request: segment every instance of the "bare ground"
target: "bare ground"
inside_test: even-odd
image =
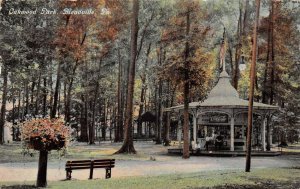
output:
[[[141,142],[134,144],[139,154],[133,155],[112,155],[122,144],[104,143],[91,146],[81,143],[77,143],[70,147],[69,152],[64,158],[57,160],[57,154],[53,153],[49,158],[47,179],[52,181],[65,179],[65,174],[64,165],[66,160],[73,159],[106,158],[116,158],[116,166],[112,171],[112,177],[117,178],[121,177],[140,176],[154,176],[166,174],[177,174],[198,172],[214,170],[225,170],[244,169],[245,161],[245,157],[199,157],[193,156],[189,159],[185,160],[178,156],[167,156],[167,148],[160,145],[155,145],[151,142]],[[36,180],[37,170],[37,161],[36,157],[23,157],[20,152],[17,152],[10,160],[9,153],[0,157],[0,181],[5,181],[9,182],[14,181],[32,181]],[[288,167],[292,167],[300,164],[300,155],[296,154],[292,155],[285,155],[274,157],[252,157],[252,168],[265,168]],[[72,172],[72,179],[83,180],[88,179],[89,174],[89,170],[81,170]],[[104,170],[96,170],[94,173],[94,178],[104,178]],[[20,147],[15,144],[14,148],[19,149]],[[238,188],[234,186],[229,187]],[[267,185],[268,183],[262,184]]]

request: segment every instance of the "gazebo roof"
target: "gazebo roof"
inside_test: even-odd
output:
[[[224,69],[220,74],[218,82],[208,95],[207,99],[202,102],[192,102],[188,104],[191,109],[196,108],[206,107],[209,108],[239,108],[244,109],[248,107],[248,101],[243,99],[240,99],[237,90],[231,85],[230,81],[230,77]],[[274,110],[279,109],[277,108],[279,107],[266,104],[256,102],[255,101],[253,105],[255,109],[270,110]],[[166,111],[183,109],[183,105],[178,105],[180,106],[176,106],[166,109]]]

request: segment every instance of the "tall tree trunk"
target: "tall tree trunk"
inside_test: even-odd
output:
[[[50,109],[49,114],[51,114],[52,107],[54,98],[53,82],[53,77],[52,79],[53,71],[52,64],[51,62],[50,69],[50,70],[48,74],[48,85],[50,89],[50,94],[49,105]]]
[[[88,99],[87,92],[84,93],[86,93],[84,97],[84,120],[85,126],[87,130],[88,136],[87,134],[88,138],[87,136],[87,141],[90,141],[91,134],[91,130],[89,122],[88,109]]]
[[[235,59],[234,77],[233,78],[233,85],[235,89],[238,89],[238,85],[240,72],[239,67],[241,53],[242,43],[242,11],[241,4],[240,2],[239,15],[238,25],[237,32],[237,37],[238,41],[236,46]]]
[[[90,144],[95,144],[95,118],[96,112],[97,100],[99,88],[99,83],[97,82],[95,86],[93,103],[92,114],[91,132],[89,139],[90,137]]]
[[[36,117],[39,113],[39,104],[40,100],[39,96],[40,94],[41,80],[41,73],[42,75],[41,71],[40,71],[38,79],[37,88],[36,94],[35,109],[35,115]]]
[[[3,145],[4,143],[4,129],[5,121],[6,107],[7,95],[8,75],[8,69],[6,64],[4,62],[3,67],[3,84],[2,101],[1,107],[0,122],[0,145]]]
[[[249,99],[248,116],[247,143],[246,162],[245,172],[250,172],[251,164],[251,146],[252,148],[251,141],[252,134],[253,118],[253,103],[254,89],[256,70],[257,48],[257,31],[259,19],[260,4],[260,0],[256,0],[256,13],[253,35],[252,55],[251,65],[250,82]]]
[[[231,45],[232,44],[228,44],[229,48],[228,49],[229,55],[230,65],[232,76],[233,79],[235,75],[234,76],[235,72],[235,66],[233,62],[233,51]],[[219,65],[219,69],[221,66],[222,65]]]
[[[28,81],[26,81],[25,84],[25,104],[26,102],[25,111],[25,115],[29,114],[30,113],[29,108],[29,89],[28,84],[29,86]]]
[[[270,6],[268,33],[267,55],[264,73],[263,87],[262,92],[262,102],[264,103],[268,103],[272,104],[273,103],[273,99],[272,97],[272,102],[268,100],[270,100],[271,93],[273,86],[273,84],[271,84],[272,78],[274,79],[274,74],[273,70],[274,62],[273,64],[274,59],[274,55],[273,57],[274,52],[273,43],[274,45],[274,40],[273,36],[274,34],[273,30],[274,24],[273,18],[274,20],[274,2],[272,1]],[[270,141],[270,133],[271,131],[269,118],[268,118],[266,127],[267,133],[267,140],[266,151],[270,151],[271,146]],[[268,76],[270,73],[270,79],[271,81],[268,80]],[[270,68],[271,66],[271,74],[270,72],[269,74]]]
[[[155,105],[156,113],[156,144],[160,144],[162,143],[161,138],[161,115],[162,97],[162,81],[160,77],[158,80],[158,85],[155,91],[155,101],[156,107]],[[157,51],[157,53],[158,65],[161,66],[162,64],[162,48],[161,45]]]
[[[136,151],[133,145],[132,126],[133,103],[133,97],[135,78],[135,70],[136,62],[137,48],[138,26],[139,1],[140,0],[133,0],[133,12],[131,26],[131,52],[128,78],[127,101],[126,110],[125,125],[124,140],[123,145],[119,151],[116,153],[136,153]]]
[[[33,104],[34,102],[34,92],[36,84],[35,79],[37,78],[33,78],[32,84],[31,87],[31,99],[30,104]]]
[[[270,6],[269,17],[268,35],[267,52],[266,63],[264,73],[263,87],[262,94],[262,102],[265,103],[269,103],[270,97],[270,91],[272,87],[270,83],[269,77],[271,75],[270,71],[270,67],[272,66],[272,53],[273,29],[273,24],[274,26],[273,19],[273,1],[272,1]]]
[[[190,91],[190,86],[189,79],[190,81],[189,74],[190,67],[189,62],[189,53],[190,55],[189,39],[186,40],[185,49],[185,59],[184,66],[185,70],[184,77],[184,112],[183,117],[184,115],[183,126],[183,138],[184,142],[183,149],[183,154],[182,158],[186,159],[190,157],[189,150],[189,125],[189,109]],[[186,19],[186,36],[189,36],[190,30],[190,7],[187,8]]]
[[[21,106],[21,97],[22,99],[21,94],[21,89],[19,89],[18,92],[18,109],[17,110],[18,114],[17,112],[19,122],[20,122],[21,116],[21,108],[20,110]]]
[[[26,83],[25,81],[23,92],[24,90],[24,95],[22,95],[22,108],[21,117],[21,121],[24,121],[25,111],[26,98],[25,100],[26,92]]]
[[[162,126],[162,118],[161,120],[162,114],[162,82],[160,79],[158,88],[157,93],[157,98],[158,96],[157,103],[157,107],[156,105],[157,111],[157,131],[156,144],[161,144],[162,142],[161,138]]]
[[[151,48],[151,43],[150,43],[147,50],[146,57],[147,57],[145,63],[142,75],[141,74],[142,86],[140,100],[140,105],[138,117],[138,127],[137,125],[138,131],[138,137],[141,137],[142,133],[142,123],[141,116],[144,111],[145,101],[145,94],[147,89],[146,82],[146,71],[149,59],[149,56]]]
[[[15,120],[15,107],[16,109],[15,104],[16,100],[14,94],[13,95],[13,100],[12,115],[12,140],[15,141],[16,139],[15,135],[16,136]],[[14,89],[13,88],[15,87],[12,87],[13,91]]]
[[[70,75],[69,76],[69,84],[66,95],[65,112],[65,120],[68,124],[70,121],[70,111],[72,92],[74,79],[75,77],[76,71],[78,67],[79,63],[79,59],[77,58],[75,62],[75,64]],[[79,45],[82,47],[86,39],[87,35],[84,31],[83,36],[81,41],[79,37]]]
[[[166,112],[166,122],[165,126],[164,139],[164,144],[165,146],[169,146],[170,144],[170,136],[169,138],[170,132],[170,122],[171,124],[170,116],[170,112]],[[167,101],[166,103],[167,107],[171,107],[171,100],[170,98],[171,94],[170,94],[171,92],[170,81],[168,81],[168,94]]]
[[[118,62],[119,66],[118,73],[118,77],[117,94],[117,123],[115,125],[115,136],[114,141],[116,142],[120,142],[121,140],[121,134],[122,136],[121,129],[123,121],[122,110],[122,92],[121,87],[122,69],[122,63],[121,58],[120,49],[118,49]]]
[[[120,101],[121,103],[119,117],[120,115],[119,124],[118,122],[119,126],[118,125],[119,129],[119,134],[120,140],[121,142],[124,138],[124,125],[125,121],[124,123],[125,114],[124,112],[126,105],[125,99],[126,99],[125,85],[127,85],[125,81],[125,84],[121,86],[120,91]],[[121,78],[124,78],[126,74],[125,71],[125,66],[123,69]]]
[[[271,28],[271,61],[270,68],[271,66],[270,81],[270,104],[273,104],[274,100],[274,95],[275,75],[275,53],[274,55],[275,48],[274,50],[275,43],[274,26],[275,22],[274,17],[274,8],[275,4],[273,0],[272,3],[272,12],[271,23],[272,21]]]
[[[43,117],[46,117],[47,113],[47,80],[46,76],[43,80],[44,85],[43,92]]]
[[[243,25],[243,29],[242,33],[244,33],[241,35],[246,36],[247,31],[248,33],[248,27],[249,29],[248,25],[249,13],[248,8],[249,10],[249,0],[246,0],[245,7],[244,18]]]
[[[60,84],[61,74],[61,64],[59,61],[57,69],[57,75],[55,89],[53,100],[53,104],[50,116],[51,118],[55,118],[56,116],[58,105]]]
[[[80,141],[83,142],[88,142],[88,131],[86,119],[86,105],[85,100],[86,102],[84,95],[81,96],[81,97],[83,104],[82,103],[81,108],[80,123],[81,127],[80,128],[81,135],[80,136]]]
[[[102,109],[103,113],[103,118],[102,133],[102,138],[104,142],[106,140],[106,136],[107,122],[107,109],[106,111],[107,107],[107,99],[104,99],[104,108]]]
[[[72,72],[69,77],[70,77],[69,85],[68,85],[66,94],[66,98],[65,113],[65,118],[66,122],[70,122],[70,111],[72,92],[74,79],[78,65],[79,60],[77,59],[74,66],[72,70]]]

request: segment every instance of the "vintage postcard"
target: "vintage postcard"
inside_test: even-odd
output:
[[[88,189],[98,188],[113,189],[246,189],[296,189],[300,187],[300,0],[43,0],[0,0],[0,188],[9,189],[53,188]]]

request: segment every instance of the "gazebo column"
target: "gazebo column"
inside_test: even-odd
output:
[[[270,148],[272,147],[272,137],[273,127],[272,129],[271,125],[269,125],[269,130],[270,131],[265,134],[268,136],[266,140],[267,140],[268,143],[266,144],[268,145],[269,142]],[[270,124],[268,122],[267,122],[267,124]],[[268,125],[266,125],[266,126],[267,128]]]
[[[177,130],[177,140],[179,143],[179,148],[183,147],[181,145],[182,131],[181,119],[179,118]]]
[[[266,151],[266,127],[267,119],[265,118],[263,118],[262,123],[262,129],[261,133],[262,137],[262,147],[263,151]]]
[[[273,134],[272,136],[273,131],[271,127],[270,129],[269,136],[269,143],[271,147],[273,143],[272,140]]]
[[[194,146],[192,146],[196,148],[197,142],[197,120],[196,115],[193,115],[193,134]]]
[[[232,115],[231,119],[230,132],[230,151],[234,151],[234,118]]]
[[[246,149],[246,145],[245,134],[245,125],[246,124],[242,123],[242,139],[244,144],[243,147],[243,151],[247,150]]]

